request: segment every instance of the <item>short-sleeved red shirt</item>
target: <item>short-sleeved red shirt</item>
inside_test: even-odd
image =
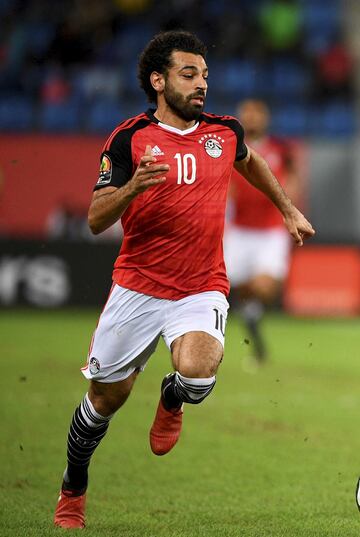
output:
[[[233,203],[233,216],[232,223],[237,226],[260,229],[266,229],[276,227],[281,227],[284,225],[282,216],[280,212],[272,202],[260,191],[254,187],[234,169],[231,179],[231,196]],[[265,159],[273,173],[281,185],[285,187],[287,176],[287,164],[290,158],[288,145],[279,139],[268,137],[251,146]]]
[[[243,140],[243,129],[236,119],[229,116],[217,116],[210,114],[202,114],[197,124],[184,132],[160,123],[150,111],[123,122],[114,131],[105,144],[101,158],[100,177],[95,189],[110,186],[120,187],[130,180],[138,165],[147,145],[151,145],[153,154],[159,163],[166,163],[171,166],[165,183],[150,188],[132,201],[121,219],[124,231],[124,239],[114,266],[113,280],[120,285],[138,292],[156,297],[175,300],[204,291],[216,290],[228,294],[229,286],[224,263],[222,243],[227,192],[234,161],[244,159],[248,151]]]

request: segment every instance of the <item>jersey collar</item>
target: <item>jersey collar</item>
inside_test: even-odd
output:
[[[182,130],[172,126],[163,123],[158,120],[154,115],[154,114],[156,110],[154,109],[148,109],[146,113],[150,120],[165,130],[178,134],[182,136],[189,134],[195,131],[198,127],[201,121],[202,117],[203,116],[200,116],[198,121],[191,127],[185,130]]]

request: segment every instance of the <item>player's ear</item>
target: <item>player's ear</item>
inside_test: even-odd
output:
[[[152,86],[156,92],[163,92],[165,85],[165,79],[163,74],[153,71],[150,76],[150,81]]]

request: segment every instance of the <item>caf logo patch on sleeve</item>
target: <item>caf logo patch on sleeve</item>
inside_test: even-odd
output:
[[[97,184],[101,185],[110,183],[112,174],[112,163],[110,157],[107,155],[103,155],[101,161],[99,178]]]

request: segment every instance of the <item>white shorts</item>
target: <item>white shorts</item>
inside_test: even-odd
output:
[[[283,280],[286,276],[288,271],[291,243],[289,234],[285,229],[279,228],[275,228],[267,230],[258,230],[242,227],[230,227],[225,231],[224,242],[224,254],[227,271],[231,286],[237,286],[247,282],[256,276],[266,274],[278,280]]]
[[[94,333],[90,347],[86,366],[82,368],[82,372],[86,378],[102,382],[115,382],[125,379],[136,370],[143,370],[148,360],[155,350],[161,335],[169,349],[173,341],[180,336],[192,331],[203,331],[215,337],[224,347],[224,332],[228,309],[229,305],[224,295],[216,291],[203,292],[175,301],[156,298],[127,289],[115,284],[111,291]]]

